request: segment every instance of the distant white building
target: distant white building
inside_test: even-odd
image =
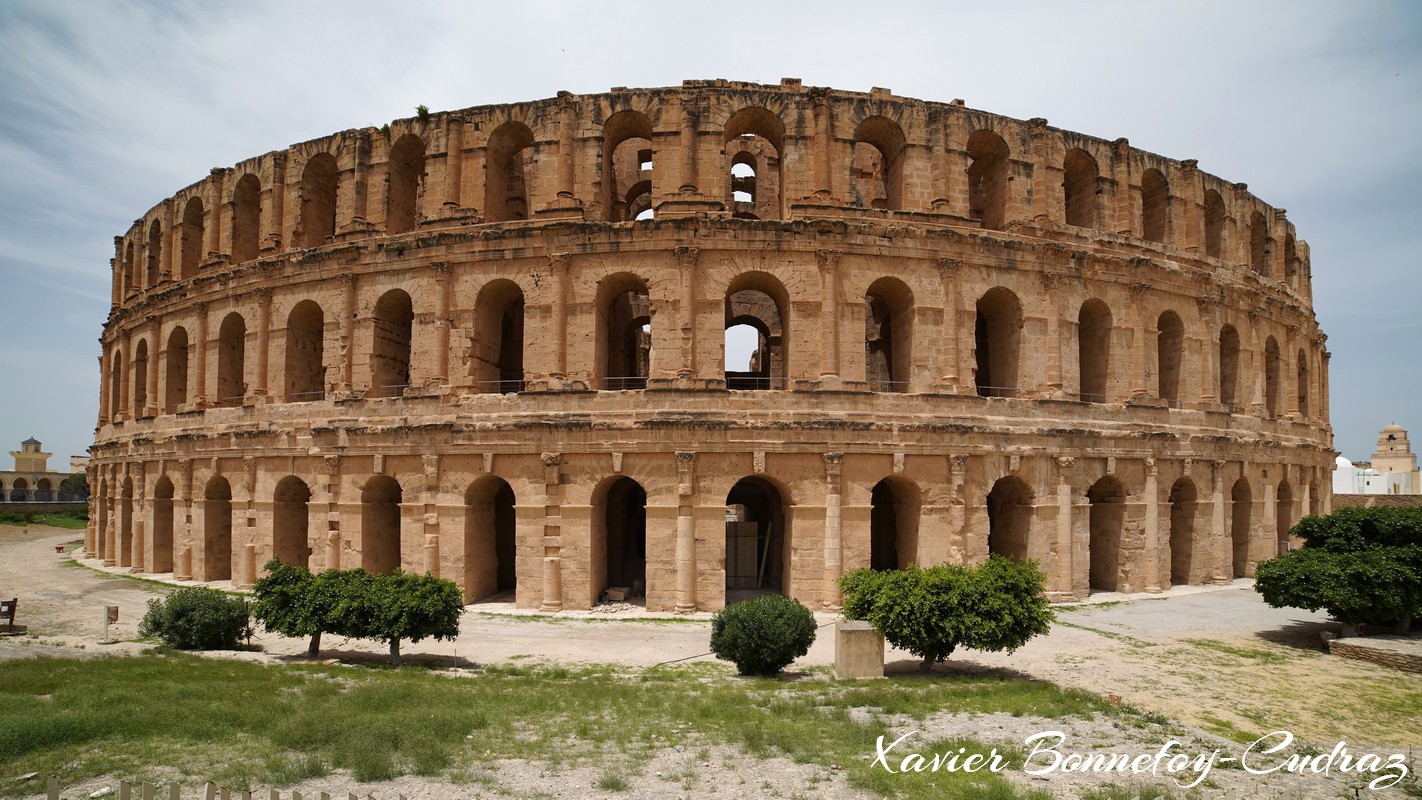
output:
[[[1422,494],[1422,475],[1419,471],[1416,456],[1411,449],[1406,430],[1394,423],[1384,428],[1379,437],[1378,448],[1370,462],[1359,462],[1358,466],[1341,456],[1337,457],[1333,480],[1333,493],[1338,494],[1401,495]]]

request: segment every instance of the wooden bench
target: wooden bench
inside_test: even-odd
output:
[[[15,630],[15,620],[18,602],[17,597],[9,600],[0,600],[0,632],[11,632]]]

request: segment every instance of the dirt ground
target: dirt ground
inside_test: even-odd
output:
[[[1350,752],[1395,753],[1422,746],[1422,676],[1328,656],[1318,634],[1337,628],[1321,614],[1264,606],[1248,580],[1221,587],[1180,587],[1158,595],[1094,595],[1090,604],[1060,606],[1053,631],[1011,654],[955,653],[945,670],[989,671],[1035,678],[1104,695],[1184,724],[1125,731],[1109,720],[1089,721],[1079,733],[1098,749],[1114,745],[1137,753],[1154,752],[1168,737],[1184,734],[1210,746],[1242,751],[1245,746],[1227,741],[1285,730],[1327,753],[1343,741]],[[0,595],[20,597],[19,623],[29,626],[29,637],[0,638],[0,660],[44,653],[74,657],[140,652],[150,646],[136,641],[138,623],[155,588],[91,560],[55,553],[56,546],[81,538],[82,532],[37,526],[0,526]],[[634,668],[672,662],[708,661],[709,613],[680,618],[632,609],[543,615],[516,613],[508,602],[471,605],[455,642],[428,641],[403,647],[406,662],[465,667],[514,661],[612,663]],[[568,768],[554,780],[535,764],[509,762],[475,786],[454,787],[412,779],[355,789],[347,782],[318,781],[297,789],[432,797],[509,796],[726,797],[753,794],[814,797],[858,797],[838,775],[808,765],[762,762],[748,768],[757,776],[747,787],[744,756],[688,747],[627,778],[632,788],[613,794],[591,788],[602,771],[591,767]],[[1262,778],[1236,770],[1215,770],[1221,782],[1202,797],[1352,797],[1357,776],[1275,774]],[[1015,718],[996,720],[948,714],[930,721],[932,738],[958,734],[1017,743],[1031,731],[1061,727],[1061,722]],[[349,661],[377,661],[387,655],[381,644],[326,638],[321,656]],[[262,652],[226,655],[272,662],[302,655],[306,642],[259,633]],[[833,665],[833,615],[820,613],[821,634],[801,665]],[[1075,797],[1082,781],[1057,774],[1044,783],[1022,775],[1023,786],[1049,787],[1056,796]],[[886,658],[890,673],[916,670],[916,658],[891,649]],[[107,632],[117,643],[104,645],[103,607],[117,604],[121,620]],[[524,785],[541,787],[534,793],[520,794]],[[1361,795],[1390,796],[1395,788]],[[777,777],[758,789],[765,774]]]

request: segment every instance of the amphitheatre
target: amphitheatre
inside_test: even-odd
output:
[[[1312,309],[1309,252],[1283,211],[1197,166],[1112,141],[947,103],[817,88],[787,78],[775,86],[713,80],[438,112],[315,139],[219,168],[146,211],[115,242],[111,312],[102,332],[100,412],[88,478],[94,490],[85,550],[133,571],[248,586],[267,559],[325,568],[427,571],[456,581],[469,601],[510,593],[521,609],[586,609],[623,587],[654,611],[716,610],[742,594],[778,590],[818,610],[838,606],[837,578],[851,568],[983,562],[991,552],[1040,561],[1052,599],[1228,582],[1288,546],[1291,521],[1330,509],[1329,355]],[[749,364],[730,363],[725,342],[732,327],[758,342]]]

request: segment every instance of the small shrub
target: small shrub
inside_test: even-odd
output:
[[[717,658],[735,663],[740,675],[774,676],[799,657],[807,653],[816,636],[815,621],[810,611],[798,602],[780,595],[770,594],[731,605],[718,612],[713,619],[710,646]]]
[[[149,601],[148,610],[138,627],[141,636],[157,636],[168,646],[182,650],[237,649],[241,640],[250,637],[249,607],[246,601],[207,587],[186,587],[175,590],[166,600],[156,598]]]

